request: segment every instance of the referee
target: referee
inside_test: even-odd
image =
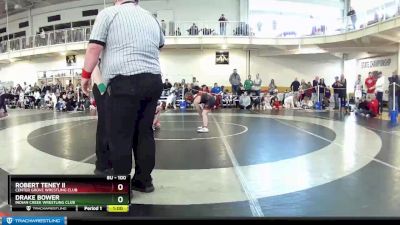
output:
[[[147,11],[138,6],[138,0],[114,0],[115,6],[104,9],[98,15],[91,33],[89,44],[86,53],[84,67],[82,71],[82,88],[87,95],[89,86],[89,80],[101,54],[101,59],[100,67],[103,80],[107,87],[105,95],[106,135],[110,151],[111,164],[115,175],[127,175],[131,173],[132,167],[132,149],[134,154],[135,164],[135,173],[131,181],[133,190],[149,193],[154,191],[151,174],[155,164],[155,142],[153,134],[152,124],[157,103],[162,91],[162,84],[159,57],[160,50],[164,44],[164,37],[160,26],[156,19]]]

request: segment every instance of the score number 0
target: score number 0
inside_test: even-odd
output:
[[[118,191],[123,191],[124,189],[124,185],[122,184],[118,184],[117,187]],[[118,203],[123,203],[124,199],[123,196],[119,196],[117,199]]]

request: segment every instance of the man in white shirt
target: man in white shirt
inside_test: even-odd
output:
[[[377,76],[376,89],[376,97],[379,103],[379,113],[382,114],[383,108],[383,102],[384,84],[384,78],[382,74],[382,72],[378,72]]]
[[[40,100],[41,102],[41,96],[39,91],[35,91],[34,93],[35,103],[35,107],[39,108],[37,107],[39,107]]]
[[[261,87],[262,83],[262,79],[261,81],[260,76],[258,73],[256,76],[256,78],[253,83],[253,89],[256,93],[256,96],[260,96]]]
[[[354,86],[355,100],[356,103],[358,104],[358,103],[361,99],[362,98],[364,89],[363,88],[362,76],[359,74]]]
[[[248,96],[247,92],[245,92],[240,96],[239,101],[239,105],[241,109],[251,109],[251,101],[250,96]]]

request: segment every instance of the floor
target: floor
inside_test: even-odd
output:
[[[196,129],[200,124],[198,115],[192,111],[168,111],[162,114],[162,129],[155,133],[157,148],[157,163],[153,175],[156,192],[149,194],[134,193],[130,212],[123,216],[140,217],[328,217],[399,217],[400,210],[400,127],[392,125],[388,120],[358,118],[353,115],[347,116],[333,111],[307,112],[298,110],[274,111],[244,111],[233,109],[216,110],[210,117],[210,134],[197,134]],[[94,168],[94,141],[97,116],[93,112],[73,113],[56,113],[45,111],[11,110],[8,117],[0,118],[0,211],[8,212],[7,197],[7,174],[90,174]],[[72,218],[89,214],[62,213]],[[116,216],[104,213],[100,216]]]

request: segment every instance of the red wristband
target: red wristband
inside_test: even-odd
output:
[[[88,72],[84,69],[82,69],[82,78],[89,79],[91,78],[92,73],[90,72]]]

